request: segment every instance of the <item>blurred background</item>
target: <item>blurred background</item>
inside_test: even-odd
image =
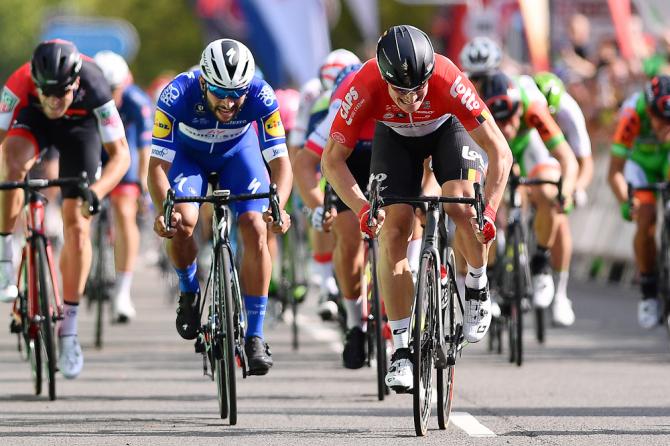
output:
[[[604,175],[617,110],[623,100],[640,87],[647,77],[667,68],[670,57],[670,0],[152,0],[1,0],[0,5],[0,39],[3,49],[0,65],[0,79],[3,83],[14,70],[29,59],[35,44],[44,39],[58,37],[74,41],[82,52],[91,56],[100,50],[109,49],[121,54],[129,61],[135,82],[155,96],[155,89],[176,74],[197,64],[205,44],[217,38],[228,37],[239,39],[250,47],[267,81],[276,88],[295,88],[316,75],[325,56],[331,49],[342,47],[355,51],[363,60],[373,56],[376,40],[383,30],[393,24],[411,24],[423,29],[432,37],[436,50],[458,63],[458,55],[463,45],[474,36],[487,35],[500,44],[506,53],[502,68],[511,74],[551,69],[564,80],[569,91],[581,106],[588,123],[596,164],[596,177],[589,195],[606,197],[601,216],[593,207],[581,218],[600,218],[612,213],[611,194],[605,184]],[[617,250],[610,246],[594,250],[591,236],[582,239],[582,251],[606,256]],[[620,257],[630,255],[629,237],[621,237]],[[574,242],[580,251],[579,236]]]

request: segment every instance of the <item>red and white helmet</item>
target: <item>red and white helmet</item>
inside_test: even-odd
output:
[[[331,89],[335,80],[341,69],[349,65],[360,63],[360,59],[355,54],[348,50],[344,49],[336,49],[329,54],[326,58],[320,69],[319,77],[325,89]]]
[[[295,125],[298,110],[300,102],[300,93],[293,89],[277,89],[275,93],[279,106],[281,120],[285,130],[288,131],[292,130]]]

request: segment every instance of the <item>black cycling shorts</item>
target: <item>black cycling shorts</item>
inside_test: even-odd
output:
[[[94,183],[100,164],[102,145],[96,119],[92,116],[84,119],[49,119],[36,106],[32,105],[24,108],[20,111],[15,122],[13,123],[12,130],[19,130],[14,134],[28,137],[32,136],[36,144],[37,157],[41,148],[54,146],[59,151],[59,177],[79,177],[82,171],[86,171],[90,182]],[[81,195],[77,186],[68,186],[61,188],[63,198],[76,198]]]
[[[423,162],[427,157],[432,156],[431,164],[436,178],[440,185],[452,180],[468,180],[482,183],[485,171],[485,156],[483,151],[474,141],[459,121],[452,115],[439,128],[427,135],[419,137],[402,136],[384,124],[377,123],[373,142],[370,181],[374,178],[379,181],[383,196],[396,196],[415,197],[421,195],[421,182],[423,174]]]
[[[370,148],[364,149],[355,148],[347,160],[347,165],[358,185],[364,193],[366,192],[370,173],[371,157],[371,152]],[[335,202],[335,207],[338,213],[349,210],[349,207],[338,196]]]

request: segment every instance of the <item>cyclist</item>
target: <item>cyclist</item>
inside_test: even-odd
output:
[[[636,263],[640,272],[640,282],[642,298],[638,305],[638,322],[641,327],[651,329],[659,323],[661,312],[660,304],[658,300],[658,281],[656,267],[656,197],[653,192],[637,191],[632,198],[628,196],[627,183],[631,183],[636,188],[667,179],[668,155],[670,151],[670,75],[655,76],[645,84],[644,90],[634,94],[625,101],[620,110],[618,122],[612,145],[608,179],[613,192],[620,205],[621,214],[626,221],[636,221],[637,229],[633,243]],[[628,202],[632,199],[632,207]]]
[[[101,69],[112,90],[112,96],[119,111],[125,129],[131,157],[130,167],[121,181],[110,194],[115,224],[114,250],[115,254],[116,281],[113,294],[113,317],[118,322],[125,322],[135,317],[136,312],[131,299],[131,288],[133,272],[139,250],[140,234],[137,223],[138,201],[141,195],[146,189],[146,179],[151,141],[152,117],[152,104],[148,96],[138,87],[132,83],[131,76],[127,63],[123,57],[111,51],[101,51],[94,56],[95,61]],[[102,160],[106,161],[105,153]]]
[[[373,141],[370,178],[378,180],[385,195],[417,196],[420,192],[424,158],[431,156],[433,169],[445,195],[473,196],[472,181],[481,180],[484,169],[481,153],[477,149],[481,145],[488,154],[489,162],[486,195],[485,225],[482,231],[472,221],[474,210],[464,205],[447,205],[446,210],[457,225],[456,237],[460,240],[468,266],[466,281],[464,333],[466,341],[477,342],[483,338],[489,328],[491,303],[486,275],[486,253],[489,243],[495,236],[495,217],[512,161],[510,150],[483,102],[467,79],[449,59],[435,53],[427,35],[413,26],[393,26],[378,39],[376,58],[366,62],[353,79],[333,123],[321,162],[325,175],[339,196],[359,216],[360,230],[374,236],[381,228],[379,279],[393,337],[395,353],[385,381],[390,388],[402,392],[413,388],[413,368],[408,347],[410,315],[414,293],[414,287],[407,259],[407,247],[414,220],[412,205],[392,204],[371,217],[369,205],[346,163],[364,123],[371,118],[377,121]]]
[[[312,133],[316,126],[327,114],[333,83],[341,69],[350,64],[361,63],[356,55],[345,49],[337,49],[328,54],[319,70],[319,76],[306,82],[301,89],[300,93],[301,97],[295,125],[289,137],[289,148],[293,165],[295,172],[313,172],[316,178],[320,178],[320,173],[309,160],[305,158],[300,149],[305,145],[307,136]],[[338,293],[337,285],[333,275],[333,239],[332,234],[310,228],[313,252],[314,273],[312,279],[319,284],[319,305],[317,311],[320,317],[324,320],[334,319],[337,314],[337,305],[335,301]]]
[[[208,186],[207,177],[210,172],[217,171],[221,187],[230,190],[232,194],[268,192],[270,182],[263,158],[271,169],[272,181],[278,185],[283,226],[272,224],[272,231],[286,233],[290,224],[290,217],[283,209],[291,192],[292,177],[282,124],[274,91],[264,80],[254,77],[255,67],[253,56],[247,47],[233,39],[219,39],[208,44],[201,56],[200,69],[178,75],[161,93],[155,114],[148,184],[154,205],[158,212],[154,225],[155,233],[168,239],[168,253],[178,276],[180,292],[176,323],[177,332],[185,339],[195,339],[200,325],[200,292],[196,265],[197,247],[193,234],[198,217],[198,207],[192,204],[175,205],[171,231],[167,230],[160,209],[170,187],[180,196],[205,194]],[[244,251],[240,270],[247,320],[245,349],[251,374],[265,375],[273,363],[269,347],[263,338],[263,325],[271,272],[271,260],[267,245],[267,222],[272,222],[266,199],[233,203]],[[252,122],[257,122],[258,134],[253,130]]]
[[[91,264],[90,215],[96,212],[100,199],[109,193],[118,183],[129,166],[130,158],[122,121],[112,99],[109,87],[100,70],[92,60],[81,55],[71,42],[59,40],[41,42],[33,52],[31,62],[25,64],[10,77],[8,87],[16,95],[15,100],[25,105],[18,113],[3,144],[0,162],[0,181],[21,181],[35,161],[40,147],[56,146],[60,152],[59,176],[74,177],[86,170],[89,180],[94,180],[99,169],[101,146],[109,154],[109,160],[83,204],[79,198],[80,192],[76,187],[62,187],[63,205],[64,244],[60,259],[64,308],[64,318],[59,327],[59,354],[58,367],[66,378],[76,378],[83,368],[83,356],[77,336],[77,321],[78,305]],[[12,258],[11,235],[23,201],[22,190],[0,192],[0,259],[7,260]],[[4,292],[15,277],[10,263],[2,261],[0,273],[0,292]]]
[[[564,203],[556,205],[557,189],[550,185],[529,188],[529,198],[536,211],[534,226],[537,243],[536,251],[530,263],[533,288],[533,302],[536,307],[545,308],[553,302],[552,312],[554,320],[568,326],[575,321],[571,301],[566,297],[567,275],[570,258],[566,255],[562,260],[564,262],[557,293],[551,273],[549,253],[554,244],[561,225],[568,225],[565,211],[572,206],[572,197],[578,166],[576,159],[562,132],[550,114],[545,98],[529,76],[520,76],[513,79],[498,71],[482,77],[482,95],[511,147],[522,176],[554,181],[563,178],[562,192],[565,197]]]

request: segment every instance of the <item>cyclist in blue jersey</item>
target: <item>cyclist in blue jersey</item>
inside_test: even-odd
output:
[[[122,56],[110,51],[101,51],[94,56],[95,62],[101,69],[112,90],[112,96],[119,111],[125,130],[131,157],[130,167],[119,184],[109,193],[113,209],[115,235],[114,244],[116,279],[113,294],[113,319],[118,322],[126,322],[135,317],[136,312],[130,294],[133,272],[140,245],[140,233],[137,223],[138,201],[142,191],[146,191],[146,180],[151,140],[152,116],[152,104],[148,96],[137,86],[133,84],[128,65]],[[109,159],[103,151],[103,164]]]
[[[273,364],[269,348],[263,337],[263,323],[271,274],[271,260],[267,245],[267,223],[272,223],[272,232],[285,233],[290,225],[290,218],[284,209],[292,188],[292,173],[277,101],[273,90],[264,80],[254,77],[255,67],[253,56],[246,46],[232,39],[220,39],[210,43],[202,53],[199,70],[180,74],[162,90],[156,109],[147,184],[155,207],[160,213],[168,188],[174,188],[176,196],[205,195],[208,173],[217,172],[221,188],[229,189],[232,194],[268,192],[270,180],[278,185],[282,221],[281,227],[272,221],[266,200],[254,200],[235,203],[232,208],[236,215],[243,245],[243,254],[240,271],[247,321],[245,349],[251,374],[265,375]],[[200,323],[199,307],[200,291],[196,273],[197,246],[192,234],[198,219],[198,207],[192,204],[176,204],[173,214],[171,231],[167,230],[163,216],[159,213],[154,221],[154,229],[157,234],[168,239],[168,253],[179,278],[180,295],[176,321],[177,331],[185,339],[195,339]],[[271,172],[270,177],[263,161],[267,162]],[[258,133],[252,128],[255,121],[258,128]]]

